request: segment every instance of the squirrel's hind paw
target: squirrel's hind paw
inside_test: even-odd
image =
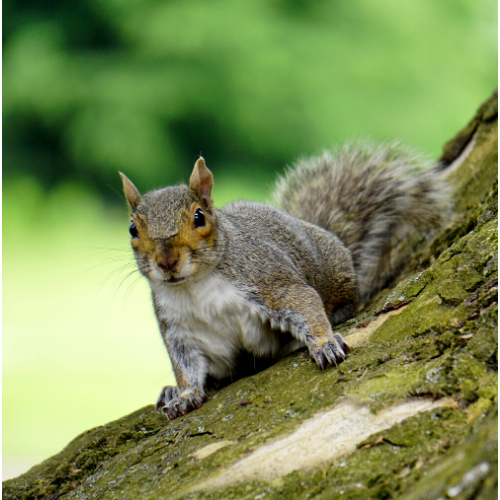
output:
[[[310,355],[321,369],[324,370],[327,366],[332,364],[336,366],[344,361],[347,354],[351,349],[340,334],[333,333],[333,337],[323,343],[324,344],[309,347]]]
[[[167,415],[170,420],[177,418],[178,416],[185,415],[190,412],[201,407],[203,403],[207,400],[206,396],[198,391],[186,391],[179,395],[177,387],[168,386],[164,387],[156,405],[156,409],[161,413]]]

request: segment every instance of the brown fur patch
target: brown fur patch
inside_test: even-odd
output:
[[[153,240],[151,240],[149,236],[147,224],[144,218],[136,213],[132,213],[131,219],[135,224],[136,228],[138,232],[138,238],[132,238],[132,244],[133,248],[141,253],[146,256],[148,256],[154,251],[156,246]]]
[[[261,296],[266,306],[278,311],[283,310],[291,310],[301,315],[308,327],[308,335],[312,340],[315,345],[319,347],[330,340],[331,326],[325,312],[322,300],[315,290],[308,286],[292,283],[287,278],[281,277],[272,282],[274,286],[278,281],[279,285],[271,288],[263,288],[261,291]]]

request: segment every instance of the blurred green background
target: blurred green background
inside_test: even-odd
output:
[[[175,2],[168,0],[4,0],[3,7],[3,445],[4,479],[59,451],[74,435],[154,402],[162,386],[174,380],[155,322],[146,283],[137,275],[129,246],[128,221],[117,170],[125,172],[143,192],[159,186],[186,180],[197,157],[201,152],[215,175],[214,198],[217,206],[239,198],[266,200],[275,173],[298,156],[313,154],[334,144],[362,136],[381,141],[399,139],[437,158],[443,145],[471,118],[478,106],[497,86],[497,3],[493,0],[356,0],[348,1],[260,0]]]

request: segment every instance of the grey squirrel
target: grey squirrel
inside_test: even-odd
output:
[[[279,208],[266,204],[241,201],[216,210],[211,196],[213,177],[201,157],[196,161],[189,184],[163,188],[141,196],[132,182],[121,172],[125,196],[132,210],[130,230],[132,246],[139,269],[150,284],[155,312],[176,378],[177,386],[164,387],[156,405],[157,410],[173,419],[200,407],[206,399],[205,384],[207,375],[220,379],[230,375],[240,352],[247,352],[256,357],[278,358],[304,344],[320,368],[341,363],[350,349],[342,337],[331,328],[353,317],[360,303],[365,302],[386,283],[399,263],[395,250],[415,228],[423,232],[439,227],[446,216],[448,203],[446,186],[438,174],[437,165],[428,164],[398,145],[374,147],[366,143],[358,143],[318,157],[297,162],[277,183],[275,195]]]

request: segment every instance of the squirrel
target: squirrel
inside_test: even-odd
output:
[[[354,316],[360,304],[365,303],[392,278],[400,262],[396,250],[416,229],[422,234],[442,226],[448,211],[447,187],[439,174],[439,165],[426,162],[398,145],[374,146],[361,142],[316,157],[298,161],[276,182],[275,197],[277,207],[261,203],[240,201],[216,210],[211,196],[213,177],[201,156],[196,162],[188,186],[181,185],[155,190],[142,196],[132,182],[120,171],[125,195],[131,210],[130,236],[139,271],[148,279],[159,327],[171,361],[177,385],[164,387],[156,405],[157,410],[172,419],[198,408],[206,401],[205,383],[208,376],[218,379],[229,377],[240,352],[246,352],[255,357],[279,358],[304,344],[319,368],[342,363],[350,349],[341,335],[333,330],[334,326]]]

